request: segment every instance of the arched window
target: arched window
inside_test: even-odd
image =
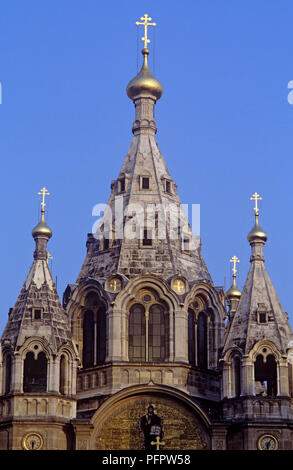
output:
[[[195,318],[195,314],[193,310],[189,309],[188,312],[188,359],[190,364],[195,365]]]
[[[138,361],[138,362],[146,360],[146,350],[145,343],[146,339],[145,326],[145,308],[140,304],[136,304],[131,307],[130,311],[129,320],[129,360],[132,361]]]
[[[43,351],[39,353],[36,360],[33,352],[28,352],[24,361],[24,369],[23,388],[24,392],[35,393],[46,392],[47,388],[47,360]]]
[[[100,363],[105,361],[106,355],[106,314],[105,307],[104,309],[103,307],[98,310],[97,315],[96,333],[97,343],[97,363]]]
[[[165,357],[165,329],[164,312],[162,306],[155,304],[150,307],[148,326],[148,360],[151,361],[158,361],[156,362],[164,361]]]
[[[88,310],[84,313],[83,322],[83,368],[94,366],[94,316],[92,310]]]
[[[232,360],[232,380],[233,392],[233,396],[238,397],[240,397],[241,391],[241,361],[239,356],[234,356]]]
[[[61,394],[66,394],[66,383],[67,365],[67,361],[65,356],[63,354],[60,359],[60,373],[59,390]]]
[[[207,368],[208,363],[207,342],[207,317],[205,313],[201,312],[200,312],[198,316],[197,329],[197,350],[198,366],[202,368]]]
[[[95,365],[103,363],[106,359],[106,313],[107,311],[105,305],[101,301],[99,294],[93,291],[88,293],[85,300],[85,309],[83,315],[83,368],[95,367]]]
[[[271,353],[266,358],[265,362],[262,354],[260,354],[256,357],[255,366],[255,391],[256,395],[263,396],[277,396],[277,366],[275,358]]]
[[[6,394],[10,392],[11,382],[11,371],[12,361],[11,356],[9,353],[5,355],[4,364],[4,393]]]

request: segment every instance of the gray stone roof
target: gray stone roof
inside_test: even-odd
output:
[[[264,241],[258,240],[251,243],[252,250],[251,265],[242,293],[237,309],[230,323],[224,344],[223,355],[229,348],[238,347],[242,350],[244,354],[248,354],[256,342],[264,339],[274,343],[281,353],[285,353],[293,339],[293,334],[288,319],[288,315],[284,312],[264,263],[263,250]],[[262,323],[260,320],[260,314],[265,314],[267,322]]]
[[[131,278],[145,271],[156,274],[166,279],[173,275],[180,273],[190,281],[204,279],[211,282],[211,278],[202,256],[200,237],[192,234],[191,229],[177,193],[177,186],[171,177],[159,148],[155,137],[156,127],[153,117],[155,101],[152,97],[138,96],[134,101],[136,108],[136,119],[133,126],[134,137],[117,179],[112,182],[112,192],[100,226],[105,226],[107,217],[111,210],[115,227],[114,240],[108,249],[103,249],[102,245],[92,234],[88,235],[87,245],[88,249],[87,255],[77,281],[87,277],[106,277],[117,272]],[[116,237],[120,227],[124,227],[136,217],[133,212],[123,216],[120,207],[127,208],[137,204],[141,205],[146,213],[151,204],[161,205],[164,209],[161,215],[157,216],[166,229],[166,237],[156,237],[151,247],[142,246],[141,240],[137,237],[131,240],[125,236],[125,230],[122,237]],[[182,249],[182,240],[177,237],[178,225],[174,226],[170,221],[167,208],[171,205],[176,213],[180,213],[181,225],[180,237],[187,235],[193,248],[186,251]],[[141,182],[142,177],[149,177],[149,189],[143,189]],[[124,192],[119,189],[122,180],[125,185]],[[166,181],[170,182],[170,191],[166,191]],[[154,213],[151,217],[156,224]]]
[[[2,335],[1,341],[9,341],[14,349],[22,345],[27,338],[33,336],[42,337],[48,341],[52,350],[56,352],[62,344],[71,341],[71,334],[69,328],[67,315],[62,306],[46,260],[42,259],[35,259],[27,276],[16,303],[13,309],[11,309],[6,327]],[[41,310],[41,319],[34,319],[34,309]]]

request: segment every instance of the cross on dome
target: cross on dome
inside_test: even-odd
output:
[[[137,27],[139,25],[143,25],[144,27],[144,37],[141,38],[142,41],[144,41],[144,48],[147,49],[147,44],[151,42],[150,41],[147,36],[147,30],[148,26],[156,26],[156,23],[151,23],[152,18],[148,17],[148,14],[145,14],[144,16],[140,18],[142,22],[137,21],[136,23]]]

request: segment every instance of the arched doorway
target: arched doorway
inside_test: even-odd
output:
[[[146,415],[149,405],[153,405],[155,414],[163,420],[163,434],[164,450],[178,449],[187,450],[195,449],[200,450],[210,450],[210,437],[207,425],[203,418],[203,413],[184,393],[175,391],[164,393],[163,386],[160,391],[158,387],[154,387],[158,391],[150,392],[148,386],[136,387],[137,393],[129,391],[129,396],[126,395],[126,391],[117,394],[109,399],[96,413],[92,419],[94,430],[91,440],[91,449],[108,450],[143,450],[144,442],[143,436],[140,432],[139,426],[142,416]]]

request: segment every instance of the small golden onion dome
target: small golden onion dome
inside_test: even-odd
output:
[[[150,71],[148,66],[147,57],[149,53],[149,49],[143,48],[142,52],[144,59],[143,65],[139,73],[129,83],[127,87],[127,94],[129,98],[133,100],[136,97],[140,95],[151,95],[158,99],[162,96],[163,90],[161,83],[154,77]]]
[[[256,221],[254,226],[247,236],[247,240],[250,242],[261,240],[264,242],[268,241],[267,240],[267,235],[259,225],[258,222],[258,218],[256,215]]]
[[[241,295],[241,291],[238,288],[236,284],[236,281],[234,275],[233,278],[233,282],[230,288],[226,293],[225,296],[228,300],[234,298],[240,298],[242,294]]]
[[[42,216],[40,221],[32,231],[32,236],[35,238],[39,236],[46,236],[48,239],[52,237],[52,231],[48,226],[44,218],[44,214],[42,211]]]

